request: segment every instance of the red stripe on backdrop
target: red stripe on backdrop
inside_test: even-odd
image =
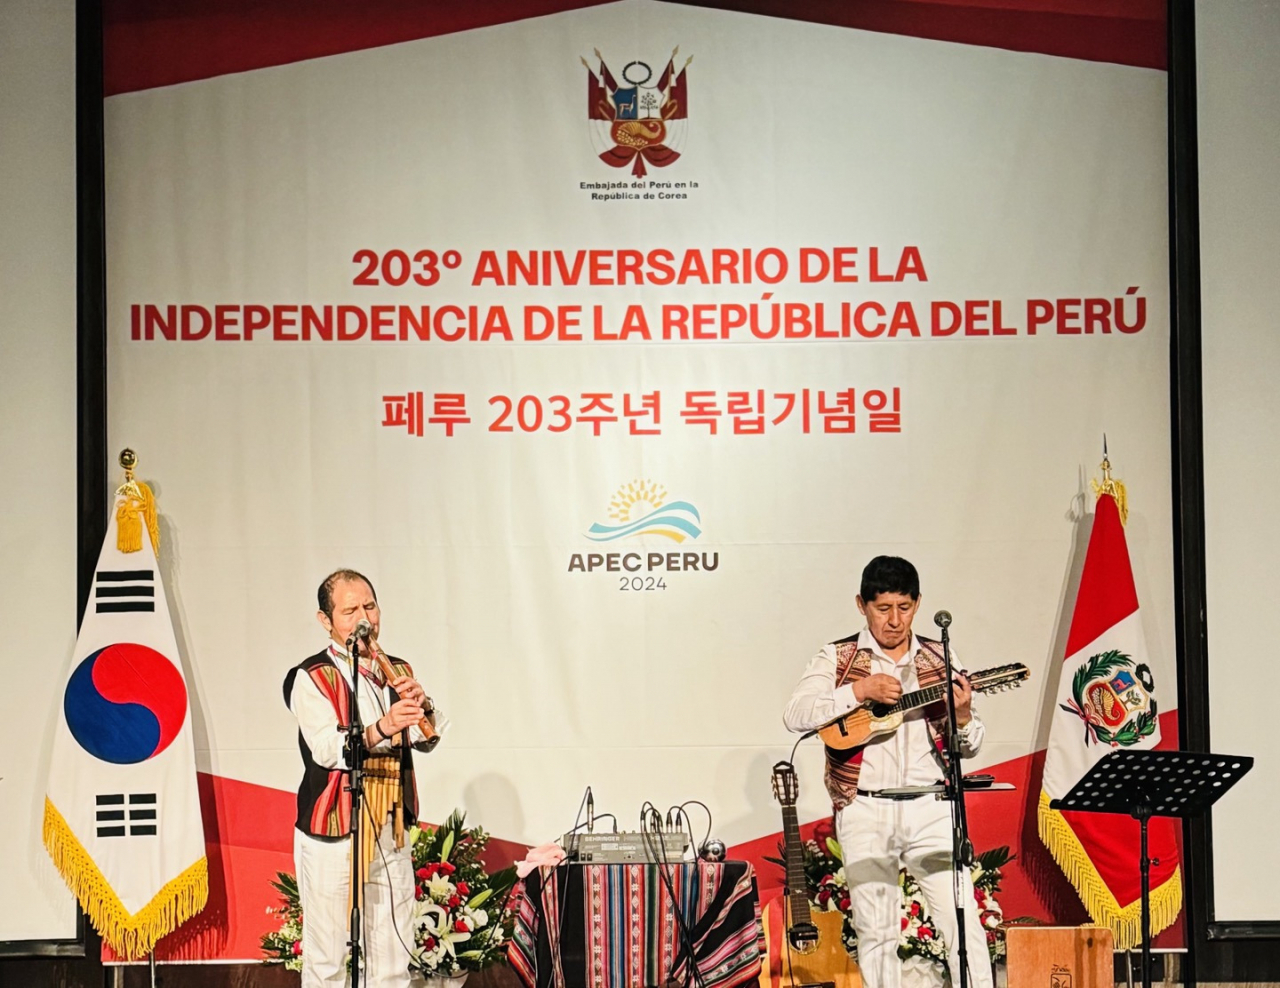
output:
[[[1065,650],[1064,661],[1095,640],[1107,630],[1137,610],[1138,603],[1124,531],[1116,503],[1110,495],[1104,495],[1097,500],[1094,519]]]
[[[809,0],[803,3],[773,0],[698,0],[698,5],[919,38],[1164,70],[1166,62],[1165,7],[1153,0],[855,0]]]
[[[1045,754],[1043,750],[982,769],[1000,781],[1014,784],[1016,791],[979,794],[966,799],[972,840],[978,853],[1006,844],[1018,857],[1006,867],[999,899],[1006,920],[1027,917],[1060,925],[1077,925],[1090,922],[1079,897],[1039,839],[1037,825],[1037,812]],[[764,858],[777,856],[781,831],[730,848],[730,857],[751,861],[757,870],[762,903],[780,895],[782,884],[782,869]],[[1162,750],[1176,749],[1178,733],[1177,710],[1161,713]],[[1156,947],[1169,948],[1184,946],[1182,914],[1174,924],[1153,939]],[[822,821],[815,821],[801,826],[802,839],[809,839]],[[1174,823],[1180,860],[1181,856],[1181,828]],[[1136,837],[1132,879],[1137,882]]]
[[[461,4],[427,0],[183,0],[106,0],[104,8],[104,93],[109,96],[447,34],[599,5],[604,0],[490,0],[484,3]],[[704,0],[693,5],[943,41],[1159,69],[1165,68],[1165,6],[1157,0],[798,0]]]
[[[104,7],[104,95],[109,96],[437,36],[597,5],[605,0],[486,0],[482,3],[461,3],[420,0],[165,0],[106,0]]]

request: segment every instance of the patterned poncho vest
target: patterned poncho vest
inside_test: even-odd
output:
[[[351,795],[348,791],[350,771],[321,767],[313,759],[300,730],[298,740],[305,773],[298,790],[296,827],[303,832],[320,839],[341,839],[351,834]],[[310,677],[322,694],[333,704],[338,725],[347,725],[351,691],[326,650],[310,657],[289,671],[283,685],[285,703],[289,706],[296,677],[300,672]],[[396,749],[400,768],[400,789],[404,796],[403,818],[406,826],[417,822],[417,794],[411,749],[408,745]],[[412,677],[411,667],[399,659],[388,657],[397,674]]]
[[[856,798],[858,780],[866,745],[854,749],[840,750],[827,747],[824,780],[835,811],[843,809]],[[835,687],[854,682],[871,674],[872,650],[858,648],[858,634],[834,643],[836,651]],[[946,672],[941,643],[916,635],[921,647],[913,658],[920,689],[942,683]],[[942,745],[946,708],[943,702],[924,708],[930,737],[939,758],[943,758]]]

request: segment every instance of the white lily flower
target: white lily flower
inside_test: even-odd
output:
[[[438,872],[425,883],[425,888],[432,899],[437,902],[447,901],[456,891],[455,886],[446,877]]]

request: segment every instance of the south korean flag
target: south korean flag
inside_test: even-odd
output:
[[[136,551],[126,553],[118,547],[120,518],[137,527],[140,499],[127,491],[119,496],[100,555],[91,594],[72,657],[55,732],[44,815],[43,840],[55,864],[97,930],[116,953],[129,959],[145,956],[160,938],[203,909],[209,893],[204,835],[198,795],[188,696],[153,542],[144,534]]]

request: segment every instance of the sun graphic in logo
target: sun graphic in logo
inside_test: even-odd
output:
[[[594,522],[586,533],[586,537],[595,542],[605,542],[644,536],[657,536],[679,543],[689,539],[697,539],[702,534],[700,513],[696,506],[683,499],[670,500],[666,487],[653,481],[637,479],[623,485],[615,492],[608,506],[609,524]]]
[[[609,505],[609,516],[616,521],[625,524],[636,518],[644,516],[663,506],[669,493],[663,485],[647,480],[638,480],[622,485],[614,495]]]

